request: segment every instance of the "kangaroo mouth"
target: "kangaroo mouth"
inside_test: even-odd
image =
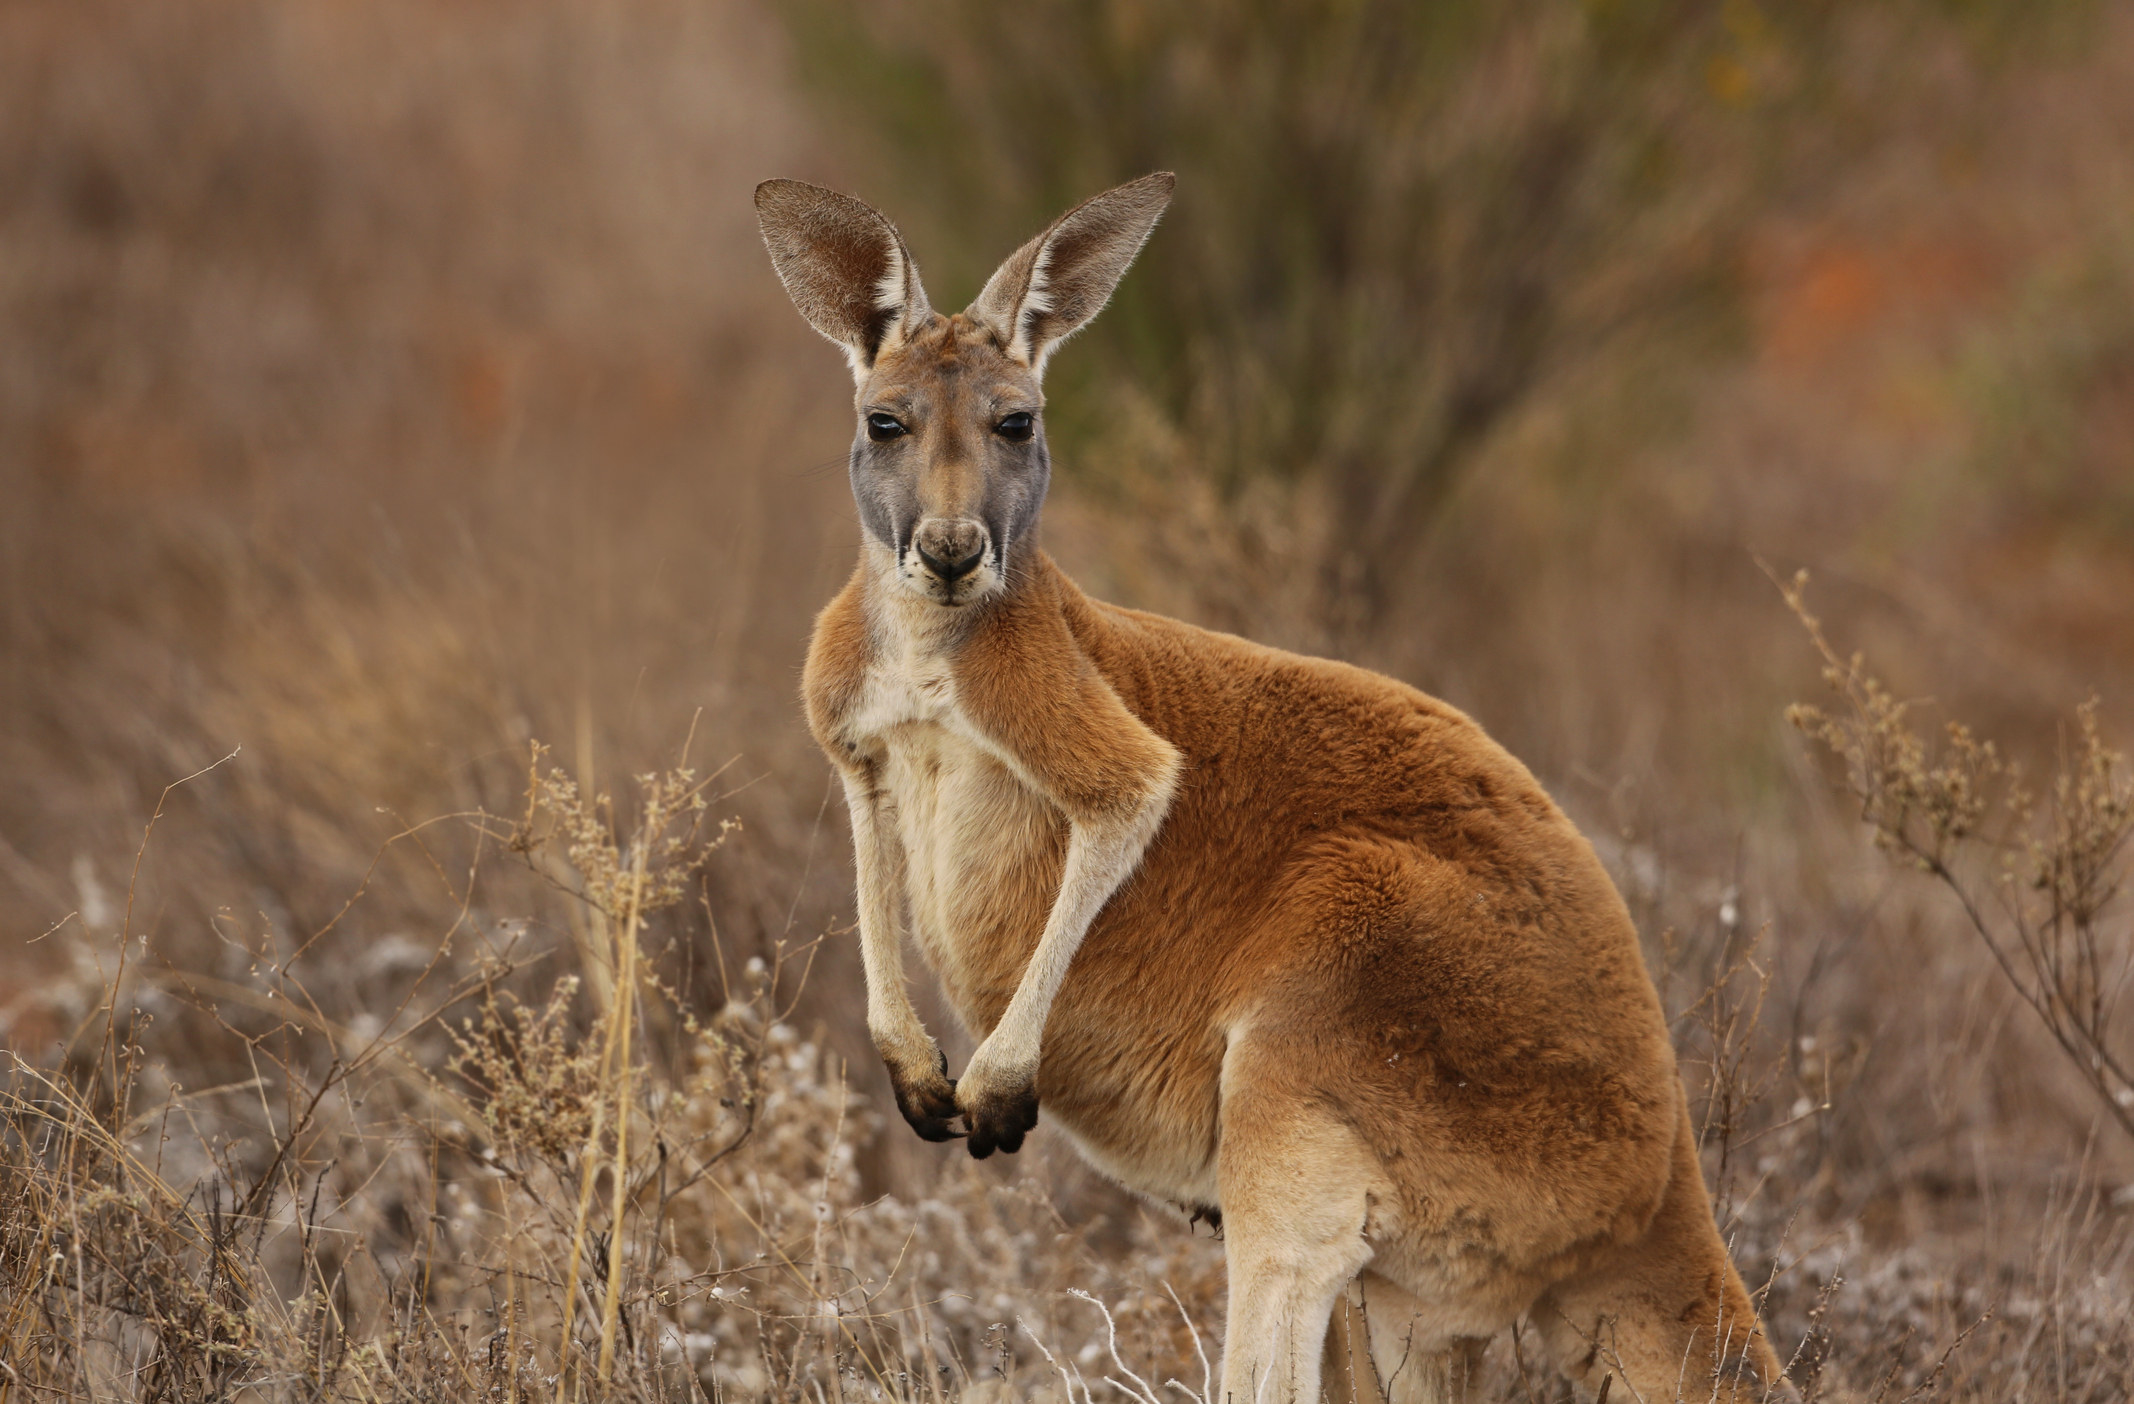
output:
[[[899,584],[914,594],[944,608],[960,609],[996,594],[1003,583],[1002,573],[989,552],[987,560],[948,579],[908,553],[897,573]]]

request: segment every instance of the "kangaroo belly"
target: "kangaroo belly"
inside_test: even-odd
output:
[[[886,787],[895,810],[906,861],[906,887],[912,930],[923,954],[965,1024],[982,1037],[1000,1018],[1043,929],[1063,868],[1067,832],[1065,818],[989,753],[943,724],[920,723],[897,728],[887,739]]]

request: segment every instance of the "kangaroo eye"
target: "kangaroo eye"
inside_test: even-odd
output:
[[[879,442],[888,441],[904,436],[909,432],[904,424],[891,415],[883,412],[873,412],[866,415],[866,427],[870,439]]]
[[[1032,436],[1034,428],[1033,416],[1026,412],[1015,412],[1004,417],[995,427],[995,432],[1000,436],[1011,441],[1020,442],[1028,441]]]

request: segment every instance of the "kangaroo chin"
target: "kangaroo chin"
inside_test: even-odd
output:
[[[755,197],[772,262],[803,316],[843,350],[856,380],[850,476],[864,539],[858,570],[818,619],[802,686],[810,726],[842,778],[852,826],[868,1024],[907,1122],[926,1140],[963,1139],[972,1156],[1018,1151],[1042,1115],[1110,1176],[1222,1225],[1230,1280],[1222,1388],[1229,1401],[1459,1400],[1484,1341],[1523,1318],[1583,1398],[1752,1400],[1790,1392],[1715,1226],[1666,1025],[1628,913],[1591,849],[1525,768],[1458,711],[1390,678],[1090,600],[1039,547],[1038,520],[1049,479],[1041,380],[1049,355],[1102,308],[1170,201],[1173,177],[1157,173],[1077,205],[1009,257],[964,311],[936,312],[896,228],[860,201],[796,181],[766,181]],[[908,1000],[902,963],[906,929],[979,1046],[956,1079]]]

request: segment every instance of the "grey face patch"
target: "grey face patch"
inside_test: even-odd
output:
[[[1012,578],[1016,549],[1034,541],[1038,519],[1049,485],[1049,454],[1041,427],[1035,427],[1028,443],[1020,446],[1026,455],[1013,474],[994,488],[984,520],[1001,559],[1001,570]]]
[[[871,540],[890,552],[899,584],[936,603],[961,607],[1005,590],[1018,574],[1022,553],[1032,548],[1050,474],[1036,377],[1002,353],[992,332],[960,317],[936,317],[878,363],[863,383],[856,404],[859,421],[849,460],[850,479],[862,526]],[[1027,438],[1002,424],[1018,413],[1031,417]]]
[[[863,420],[849,458],[849,476],[862,526],[867,536],[901,558],[918,517],[908,475],[896,472],[888,454],[879,453],[879,446],[871,442]]]

